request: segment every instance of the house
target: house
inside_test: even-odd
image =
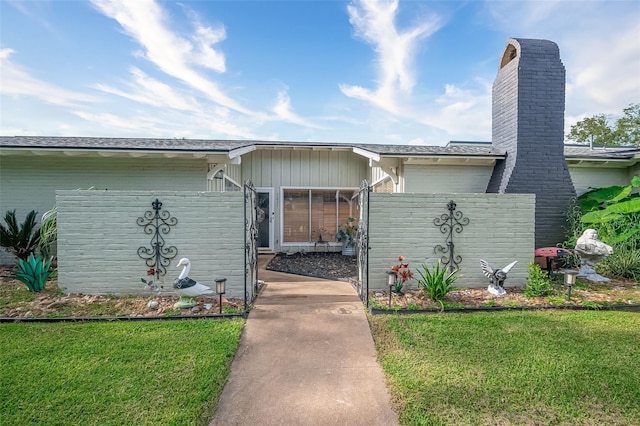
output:
[[[70,282],[69,290],[87,289],[91,276],[78,270],[95,269],[98,261],[107,269],[128,261],[122,251],[142,242],[138,239],[104,248],[97,244],[108,233],[124,240],[135,230],[135,215],[162,194],[167,209],[179,213],[183,227],[178,239],[184,250],[197,257],[207,275],[224,268],[235,281],[246,280],[241,191],[248,180],[256,187],[259,218],[256,231],[259,251],[290,252],[320,248],[340,250],[336,237],[339,225],[352,216],[371,227],[369,268],[377,278],[400,253],[421,263],[439,247],[450,247],[450,262],[459,257],[470,273],[464,272],[470,286],[483,277],[477,265],[479,257],[492,258],[499,263],[515,258],[525,265],[532,260],[535,247],[554,245],[563,240],[564,215],[572,198],[592,187],[628,184],[632,176],[640,174],[640,149],[627,147],[605,148],[563,144],[565,73],[556,44],[546,40],[508,39],[493,88],[493,129],[491,142],[450,141],[446,146],[427,146],[254,141],[62,137],[0,137],[0,212],[16,209],[19,218],[32,209],[42,213],[58,202],[65,203],[63,254],[60,266],[60,282]],[[445,229],[427,229],[450,203],[470,215],[472,230],[463,235],[455,256],[450,241],[437,243]],[[108,275],[114,286],[98,288],[94,292],[126,292],[137,267],[132,260],[119,276]],[[371,218],[363,209],[359,189],[365,179],[371,189]],[[526,267],[512,274],[524,284]],[[95,193],[72,190],[96,188]],[[240,233],[225,233],[235,226]],[[103,250],[92,258],[91,250]],[[211,194],[229,194],[218,199]]]
[[[486,142],[451,142],[444,147],[392,145],[247,141],[33,137],[0,137],[0,212],[16,209],[19,218],[32,209],[42,213],[55,206],[55,190],[94,189],[115,191],[142,190],[240,192],[243,183],[250,179],[258,190],[259,204],[269,219],[260,223],[259,244],[260,250],[278,252],[313,248],[318,240],[328,241],[338,248],[335,238],[337,226],[356,214],[353,200],[362,180],[369,180],[374,192],[401,193],[485,193],[496,164],[505,160],[507,152]],[[628,184],[632,176],[640,174],[640,149],[564,145],[565,157],[576,193],[583,193],[590,187]],[[546,190],[547,181],[534,182],[542,191]]]

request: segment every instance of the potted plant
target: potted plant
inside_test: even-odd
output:
[[[355,237],[357,230],[356,218],[350,216],[345,223],[340,224],[338,231],[336,235],[337,240],[343,242],[342,253],[343,255],[354,256],[355,254]]]

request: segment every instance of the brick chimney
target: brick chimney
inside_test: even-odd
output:
[[[553,42],[546,40],[510,38],[507,42],[492,89],[492,142],[495,147],[506,150],[507,158],[496,164],[487,188],[487,193],[536,193],[535,232],[535,247],[553,246],[564,240],[565,214],[571,200],[576,194],[564,157],[565,69],[560,59],[558,46]]]

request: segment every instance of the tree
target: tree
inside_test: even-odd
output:
[[[640,103],[631,104],[623,110],[624,115],[617,120],[617,130],[619,140],[625,144],[632,144],[640,147]]]
[[[633,145],[640,146],[640,103],[635,104],[631,104],[623,110],[623,116],[612,123],[611,116],[604,114],[598,114],[584,119],[571,126],[567,139],[580,143],[592,143],[596,145],[612,146],[629,145]]]

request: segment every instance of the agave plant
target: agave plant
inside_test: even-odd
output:
[[[19,226],[16,219],[16,210],[11,211],[7,211],[5,215],[4,220],[7,226],[0,225],[0,246],[7,248],[16,255],[20,260],[27,260],[30,254],[34,253],[39,244],[40,234],[36,224],[36,217],[37,213],[33,210],[27,214],[24,223]]]
[[[46,281],[51,273],[50,260],[46,261],[40,256],[34,257],[33,253],[31,253],[26,261],[21,259],[18,262],[18,268],[15,275],[16,279],[24,283],[28,287],[29,291],[35,292],[39,292],[44,289]]]

